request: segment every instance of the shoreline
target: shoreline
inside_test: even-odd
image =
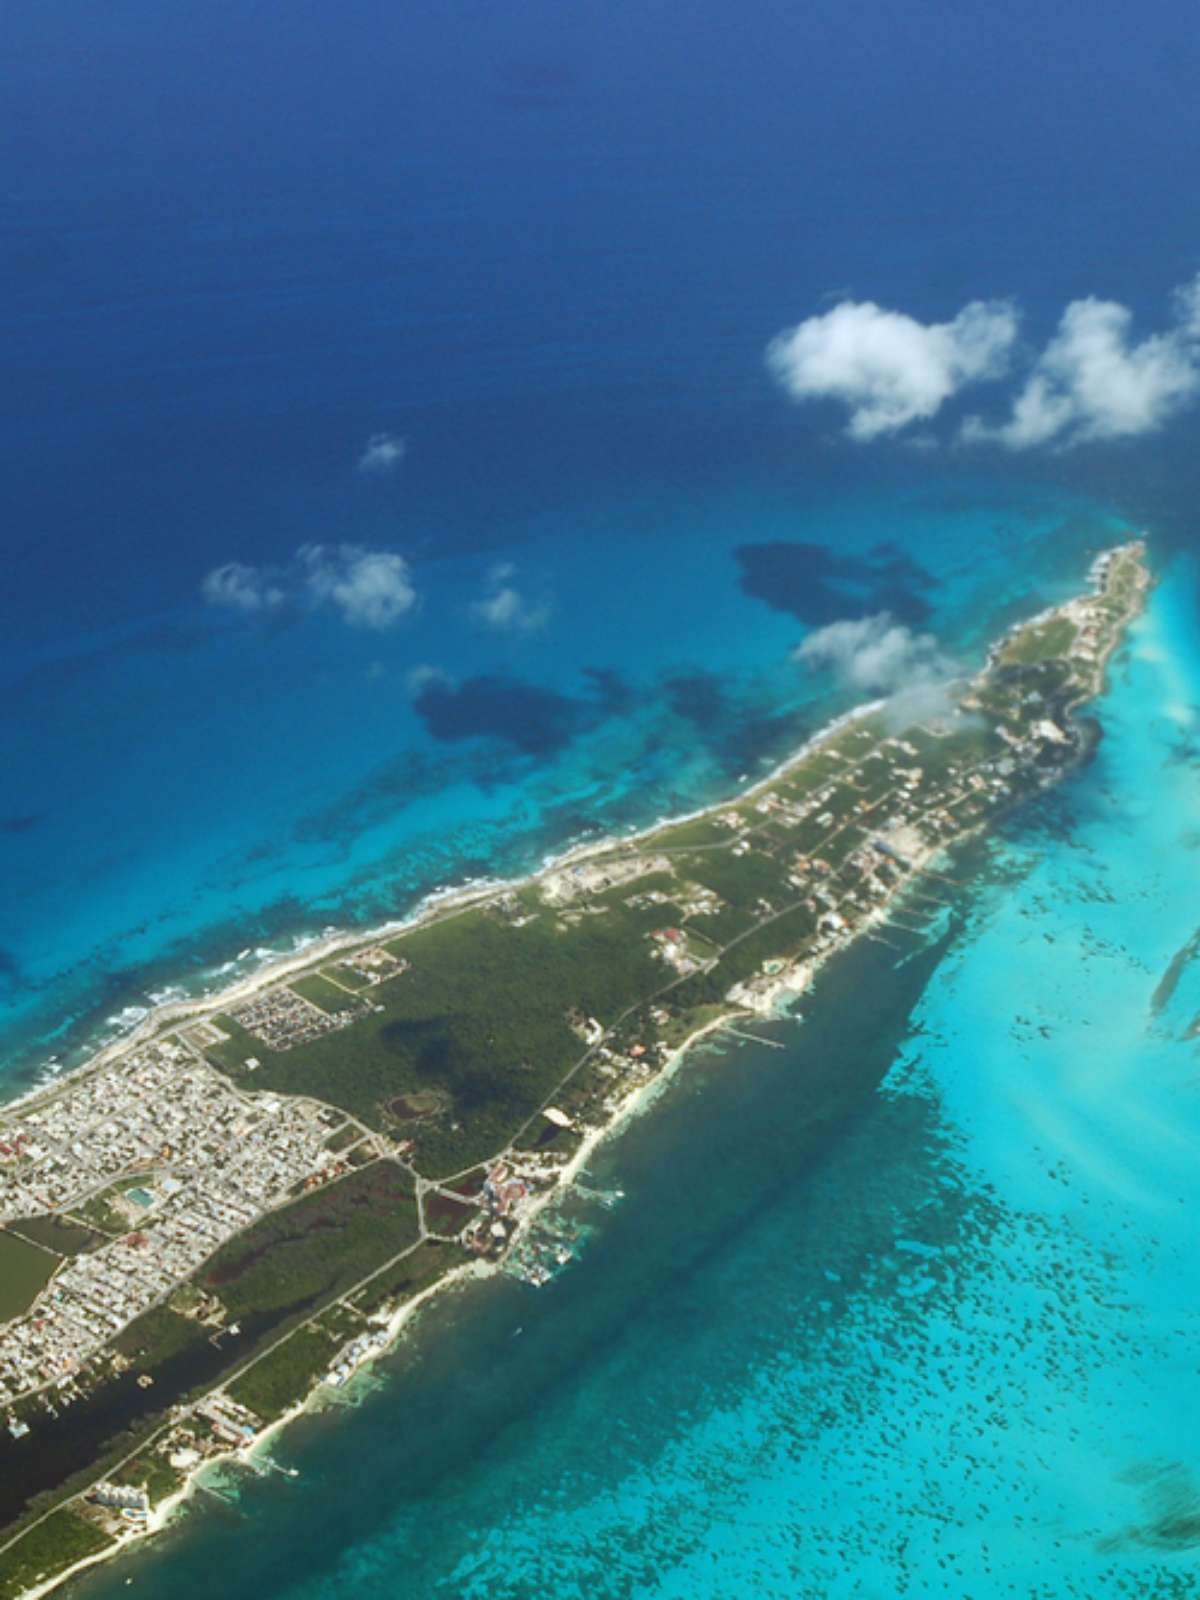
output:
[[[886,702],[877,698],[839,713],[761,777],[746,783],[735,794],[681,814],[658,818],[651,824],[620,835],[607,835],[546,855],[537,868],[516,877],[476,879],[455,888],[434,889],[424,896],[407,916],[358,930],[340,929],[321,934],[300,948],[269,957],[253,972],[196,998],[166,1000],[157,1004],[127,1032],[103,1044],[79,1064],[8,1097],[0,1093],[0,1114],[46,1097],[166,1032],[250,999],[263,990],[349,950],[403,936],[495,896],[515,892],[591,857],[648,841],[661,832],[704,818],[738,803],[773,783],[823,744],[854,723],[879,711]]]
[[[248,1445],[222,1450],[189,1469],[179,1487],[154,1507],[143,1526],[132,1525],[110,1548],[94,1552],[63,1571],[23,1591],[21,1600],[41,1600],[82,1572],[132,1552],[162,1532],[195,1500],[205,1474],[227,1466],[248,1465],[302,1416],[320,1414],[321,1383],[318,1378],[301,1398],[262,1429]],[[648,1111],[677,1075],[691,1049],[739,1016],[751,1014],[747,1007],[738,1007],[699,1026],[671,1051],[654,1077],[625,1094],[604,1122],[588,1129],[579,1147],[550,1184],[521,1215],[510,1242],[516,1243],[551,1205],[563,1199],[601,1145],[622,1131],[630,1120]],[[383,1327],[385,1344],[358,1369],[363,1372],[396,1353],[398,1343],[424,1306],[448,1291],[499,1276],[504,1269],[501,1262],[464,1261],[393,1311]]]
[[[782,1007],[808,990],[825,964],[883,919],[887,906],[874,908],[860,929],[813,958],[784,969],[774,982],[751,1000],[730,1002],[727,1010],[701,1024],[671,1050],[654,1076],[622,1096],[605,1120],[588,1128],[579,1146],[548,1187],[522,1212],[509,1243],[510,1248],[531,1230],[540,1216],[567,1195],[599,1147],[621,1133],[630,1121],[649,1112],[678,1075],[690,1052],[706,1039],[723,1031],[738,1018],[756,1017],[762,1020],[783,1020]],[[205,1474],[224,1465],[249,1463],[300,1417],[320,1412],[321,1380],[315,1380],[306,1393],[264,1428],[248,1445],[219,1452],[189,1470],[181,1486],[156,1506],[144,1526],[131,1528],[113,1548],[83,1559],[78,1566],[23,1595],[21,1600],[39,1600],[80,1571],[116,1557],[165,1530],[176,1516],[193,1500]],[[378,1361],[394,1355],[399,1340],[424,1306],[449,1290],[492,1279],[503,1272],[503,1263],[496,1261],[465,1261],[397,1308],[383,1326],[385,1344],[358,1369],[366,1372]],[[929,847],[896,890],[899,896],[940,852],[940,847]]]
[[[653,839],[659,833],[734,807],[770,785],[846,728],[878,712],[887,702],[876,700],[851,708],[830,721],[763,777],[740,784],[736,794],[678,817],[660,818],[646,828],[583,843],[546,858],[538,869],[515,879],[482,881],[427,896],[408,918],[359,933],[339,932],[309,944],[212,995],[193,1001],[170,1001],[158,1007],[128,1034],[53,1081],[3,1104],[14,1105],[57,1092],[64,1083],[87,1074],[167,1029],[220,1010],[330,958],[330,954],[398,936],[500,894],[510,893],[578,862]],[[870,932],[946,847],[945,843],[932,843],[910,853],[893,894],[818,953],[789,964],[769,984],[743,996],[730,989],[719,1015],[709,1018],[670,1050],[653,1076],[624,1095],[599,1122],[586,1127],[578,1148],[520,1216],[509,1245],[526,1235],[541,1214],[569,1191],[599,1146],[620,1132],[630,1119],[649,1110],[674,1079],[692,1048],[741,1017],[780,1018],[782,1003],[807,991],[827,961]],[[41,1600],[75,1575],[115,1557],[161,1531],[194,1496],[206,1472],[224,1463],[249,1462],[301,1415],[312,1411],[320,1390],[320,1380],[248,1444],[215,1454],[189,1470],[179,1488],[155,1506],[144,1525],[131,1527],[112,1544],[24,1591],[21,1600]],[[451,1287],[493,1277],[504,1269],[500,1262],[464,1261],[396,1308],[381,1328],[385,1343],[363,1366],[393,1353],[400,1337],[424,1304]],[[1154,579],[1148,576],[1130,607],[1120,631],[1094,665],[1089,688],[1070,703],[1067,714],[1074,716],[1080,704],[1103,693],[1110,659],[1144,606]],[[1008,640],[1040,619],[1013,624],[990,648],[985,665],[969,682],[989,671]],[[1099,554],[1088,573],[1088,593],[1101,591],[1113,550]],[[971,826],[955,839],[980,831]]]

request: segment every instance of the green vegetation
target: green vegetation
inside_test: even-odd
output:
[[[719,1001],[724,986],[757,973],[767,958],[794,956],[813,940],[821,910],[814,879],[797,892],[788,874],[809,874],[814,859],[843,895],[846,861],[897,808],[911,817],[945,793],[941,833],[983,818],[1002,787],[994,777],[965,786],[972,767],[1010,752],[982,717],[953,731],[915,726],[897,744],[880,717],[859,719],[793,766],[772,786],[777,800],[801,804],[799,814],[761,806],[760,797],[743,797],[719,813],[659,830],[640,849],[669,856],[674,872],[661,872],[561,905],[545,905],[534,883],[512,896],[449,916],[392,940],[387,947],[413,964],[402,984],[378,986],[369,1012],[346,1029],[282,1052],[270,1052],[232,1026],[229,1045],[210,1052],[218,1063],[235,1070],[252,1053],[262,1060],[254,1085],[330,1098],[374,1126],[411,1141],[411,1158],[427,1176],[452,1174],[504,1147],[552,1096],[585,1054],[572,1020],[596,1016],[605,1027],[660,992],[674,1016]],[[1076,623],[1060,614],[1016,632],[979,696],[1016,737],[1038,716],[1054,713],[1060,692],[1077,683],[1066,653],[1075,639]],[[686,924],[692,956],[705,963],[724,950],[713,970],[677,983],[647,937],[653,930]],[[358,1004],[318,972],[295,982],[298,991],[331,1010]],[[680,908],[699,886],[717,895],[720,906],[689,919]],[[1036,777],[1033,757],[1004,790],[1012,800],[1028,790]],[[532,919],[519,929],[511,923],[513,904]],[[1047,749],[1035,759],[1051,768],[1060,755]]]
[[[630,900],[635,900],[651,892],[658,892],[670,896],[678,892],[678,884],[674,872],[664,872],[649,873],[629,884],[619,884],[593,895],[579,904],[589,906],[620,907]]]
[[[732,830],[728,826],[712,817],[703,817],[679,824],[666,830],[651,841],[648,847],[655,850],[662,849],[694,848],[716,845],[728,845],[734,836]]]
[[[114,1544],[114,1540],[97,1526],[64,1507],[29,1531],[14,1547],[0,1556],[0,1600],[15,1600],[39,1581],[65,1570],[79,1561],[99,1553]]]
[[[0,1229],[0,1323],[22,1314],[45,1286],[60,1263],[60,1258],[41,1247],[4,1229]]]
[[[366,1122],[412,1142],[412,1160],[430,1177],[459,1171],[504,1147],[553,1095],[585,1053],[571,1019],[596,1016],[604,1026],[661,991],[671,1012],[685,1022],[689,1009],[717,1003],[731,984],[757,974],[767,958],[796,956],[814,938],[820,909],[796,904],[812,894],[789,885],[788,874],[817,858],[835,875],[892,808],[902,768],[915,806],[926,805],[957,771],[1008,750],[982,722],[947,735],[916,728],[906,735],[906,750],[883,742],[888,730],[874,717],[855,725],[793,767],[775,787],[777,796],[807,805],[808,815],[785,815],[744,799],[724,813],[739,818],[739,831],[708,817],[661,830],[642,848],[669,854],[673,868],[559,906],[542,903],[535,885],[525,885],[515,898],[532,919],[519,929],[492,903],[452,915],[390,941],[389,948],[413,964],[401,984],[378,986],[375,1005],[349,1028],[282,1052],[271,1052],[232,1025],[229,1045],[210,1052],[218,1063],[235,1070],[252,1053],[261,1059],[254,1086],[331,1098]],[[725,949],[713,970],[677,982],[647,936],[657,929],[686,924],[693,956],[705,963]],[[304,995],[332,1008],[358,1004],[318,973],[294,985]],[[1049,699],[1056,659],[1001,668],[1028,690],[1031,671]],[[680,907],[699,887],[713,892],[719,908],[688,919]],[[972,793],[947,799],[964,825],[986,808]],[[1067,637],[1051,630],[1035,649],[1015,635],[1015,644],[1035,655]],[[546,1136],[539,1126],[523,1142]]]
[[[248,1078],[245,1063],[250,1057],[264,1062],[275,1059],[260,1040],[226,1014],[220,1014],[214,1019],[221,1032],[229,1036],[224,1042],[206,1046],[207,1057],[216,1065],[236,1075],[246,1087],[254,1089],[278,1087],[260,1072],[256,1072],[253,1078]],[[85,1214],[90,1215],[90,1205]]]
[[[178,1469],[171,1467],[164,1454],[155,1447],[133,1457],[111,1475],[111,1482],[144,1487],[152,1504],[156,1504],[177,1490],[184,1482],[184,1474]]]
[[[164,1420],[162,1406],[141,1417],[134,1424],[106,1437],[97,1445],[92,1437],[86,1457],[81,1455],[79,1466],[54,1485],[30,1494],[22,1512],[4,1529],[4,1537],[10,1538],[56,1507],[65,1507],[73,1498],[82,1494],[102,1478],[115,1474],[126,1457],[145,1446],[162,1430]],[[76,1401],[71,1416],[77,1420],[90,1411],[89,1401]],[[9,1555],[0,1556],[0,1574],[7,1576]],[[33,1441],[25,1440],[18,1448],[27,1449]],[[5,1592],[0,1588],[0,1600]]]
[[[49,1214],[20,1220],[8,1225],[9,1231],[64,1256],[77,1255],[104,1242],[101,1235],[58,1214]]]
[[[449,1269],[462,1261],[462,1248],[429,1238],[416,1250],[376,1277],[351,1297],[351,1303],[365,1315],[411,1298],[436,1281]]]
[[[224,1246],[208,1263],[203,1286],[220,1297],[232,1319],[267,1312],[300,1313],[339,1296],[366,1275],[415,1242],[419,1236],[416,1207],[409,1179],[393,1161],[378,1161],[267,1216]]]
[[[755,924],[756,918],[751,912],[724,906],[715,912],[699,914],[688,919],[687,926],[689,932],[696,931],[715,944],[722,947],[751,929]]]
[[[648,932],[680,919],[678,907],[659,905],[637,908],[619,901],[602,916],[581,914],[568,926],[550,909],[518,929],[480,908],[415,931],[392,945],[413,963],[403,980],[376,988],[381,1013],[371,1012],[349,1028],[281,1053],[270,1051],[230,1024],[231,1041],[209,1052],[218,1065],[237,1067],[252,1052],[262,1061],[253,1086],[331,1098],[375,1127],[397,1126],[416,1140],[422,1169],[435,1176],[466,1168],[501,1147],[550,1094],[584,1049],[566,1019],[577,1010],[608,1024],[629,1004],[661,987],[669,975],[652,956]],[[413,1125],[388,1114],[391,1101],[421,1090],[439,1093],[447,1111]]]
[[[350,994],[320,973],[314,973],[294,980],[289,986],[297,993],[326,1012],[332,1014],[360,1010],[364,1004],[356,995]]]
[[[279,1345],[251,1366],[228,1386],[228,1392],[234,1400],[248,1408],[264,1421],[273,1421],[305,1394],[311,1385],[329,1366],[339,1345],[320,1325],[307,1325],[298,1329]]]
[[[697,1017],[704,1019],[716,1013],[713,1008],[728,1009],[720,1004],[733,985],[759,973],[765,960],[793,958],[810,943],[816,924],[816,916],[803,905],[789,908],[733,945],[712,969],[691,975],[669,995],[665,1002],[673,1015],[682,1017],[684,1033],[698,1025]]]
[[[369,987],[369,980],[346,962],[335,962],[322,969],[324,975],[352,990],[361,991]]]
[[[781,903],[783,864],[779,858],[766,852],[761,846],[756,846],[747,853],[736,857],[728,850],[689,854],[680,862],[680,869],[688,878],[712,890],[731,907],[746,910],[754,907],[761,898],[775,904]]]
[[[1058,616],[1036,625],[1029,626],[1016,633],[1002,652],[1001,659],[1005,664],[1033,665],[1067,654],[1074,642],[1077,630],[1070,618]]]
[[[342,1107],[398,1145],[404,1162],[377,1155],[377,1141],[328,1112],[328,1145],[351,1171],[271,1212],[226,1244],[170,1303],[140,1317],[113,1342],[137,1370],[157,1378],[128,1433],[104,1441],[78,1473],[31,1501],[26,1518],[61,1502],[107,1469],[164,1494],[177,1478],[159,1450],[170,1409],[220,1383],[265,1420],[278,1416],[305,1393],[369,1314],[403,1304],[464,1260],[463,1249],[446,1239],[422,1239],[408,1162],[467,1197],[479,1188],[482,1164],[509,1146],[569,1152],[612,1096],[643,1080],[657,1059],[704,1023],[729,1014],[731,987],[829,945],[829,929],[852,929],[902,876],[887,849],[856,851],[892,818],[908,828],[893,835],[896,855],[952,838],[1010,805],[1087,749],[1034,725],[1063,717],[1093,686],[1088,672],[1064,656],[1075,640],[1075,623],[1056,615],[1015,634],[968,704],[982,713],[954,729],[911,727],[898,742],[876,717],[842,730],[777,781],[724,808],[736,829],[708,817],[660,830],[642,846],[614,846],[612,859],[666,855],[672,867],[558,906],[545,903],[539,883],[441,917],[388,942],[412,966],[399,981],[368,985],[343,959],[291,981],[297,993],[328,1012],[355,1013],[347,1026],[285,1051],[274,1051],[227,1018],[217,1018],[230,1037],[207,1050],[247,1090],[302,1094]],[[76,1222],[41,1216],[0,1233],[0,1317],[8,1294],[19,1310],[54,1269],[54,1254],[90,1248],[97,1235]],[[128,1177],[83,1207],[84,1219],[117,1234],[130,1231],[118,1198],[135,1181]],[[426,1193],[425,1225],[449,1237],[471,1214],[471,1205]],[[1123,618],[1141,580],[1133,558],[1110,573],[1107,604]],[[183,1311],[204,1309],[212,1294],[242,1330],[219,1338]],[[78,1516],[59,1510],[67,1537],[103,1537]],[[536,1114],[551,1101],[577,1120],[560,1131]],[[671,963],[684,952],[710,965],[681,978]],[[1183,959],[1178,955],[1154,1000],[1167,1005]],[[650,935],[679,926],[683,945],[661,949]],[[82,1423],[99,1395],[85,1393],[70,1416]],[[604,1049],[589,1050],[591,1017],[605,1029]],[[32,1534],[19,1559],[44,1560]],[[10,1593],[6,1560],[0,1560],[0,1600]],[[698,901],[716,908],[688,916]],[[126,1373],[126,1395],[140,1393]]]
[[[76,1210],[76,1216],[89,1225],[107,1235],[119,1235],[130,1231],[131,1223],[113,1204],[129,1185],[126,1180],[112,1185],[102,1193],[93,1197]]]
[[[694,1032],[720,1017],[728,1014],[728,1006],[721,1003],[700,1003],[692,1006],[685,1016],[669,1016],[659,1031],[663,1041],[670,1049],[678,1049]]]
[[[166,1361],[201,1342],[211,1334],[212,1330],[166,1306],[160,1306],[151,1310],[128,1325],[114,1340],[115,1347],[130,1358],[135,1369],[140,1372],[151,1371]]]

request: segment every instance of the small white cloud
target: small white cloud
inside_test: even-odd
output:
[[[1174,295],[1175,323],[1167,332],[1150,335],[1138,343],[1131,342],[1132,312],[1121,304],[1092,297],[1072,302],[1064,311],[1057,330],[1016,399],[1008,422],[995,427],[976,417],[969,418],[961,431],[966,442],[995,442],[1015,450],[1053,443],[1060,447],[1143,435],[1157,430],[1200,392],[1200,278]]]
[[[351,625],[384,630],[393,625],[412,609],[417,598],[407,562],[397,552],[373,551],[350,543],[336,546],[306,545],[299,552],[308,592],[315,604],[331,603]]]
[[[492,567],[487,576],[485,597],[470,606],[471,616],[483,626],[499,632],[532,633],[545,627],[552,613],[552,605],[548,597],[532,602],[510,581],[517,575],[517,567],[512,562],[499,562]]]
[[[1017,332],[1018,316],[1009,302],[971,302],[950,323],[924,324],[903,313],[887,310],[872,302],[844,301],[825,314],[811,317],[774,338],[767,350],[768,368],[796,401],[829,399],[841,402],[850,410],[849,436],[863,442],[931,417],[966,384],[1003,376]]]
[[[794,658],[806,666],[830,670],[841,687],[885,698],[885,713],[890,724],[897,729],[951,714],[955,709],[950,687],[956,674],[954,663],[942,654],[931,635],[916,634],[885,612],[859,619],[835,622],[810,634],[795,650]]]
[[[438,688],[453,689],[454,680],[449,672],[438,666],[426,663],[421,663],[411,668],[404,676],[405,691],[409,698],[415,700],[429,688]]]
[[[287,605],[312,609],[332,605],[350,625],[378,629],[389,628],[413,608],[418,598],[406,560],[395,552],[370,550],[350,543],[333,546],[310,544],[300,548],[288,566],[269,570],[234,561],[211,570],[201,583],[202,594],[207,601],[249,613],[271,610]]]
[[[203,597],[210,603],[250,612],[272,609],[282,604],[286,597],[285,592],[258,567],[233,560],[211,570],[202,581]]]
[[[1200,273],[1192,282],[1177,289],[1173,296],[1173,305],[1176,321],[1187,337],[1200,341]]]
[[[371,436],[357,460],[356,469],[360,473],[376,476],[385,476],[394,473],[402,463],[407,453],[407,441],[401,436],[381,432]]]

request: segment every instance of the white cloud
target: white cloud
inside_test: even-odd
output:
[[[331,546],[311,544],[301,547],[286,568],[261,568],[233,560],[212,570],[204,578],[200,589],[206,601],[246,612],[271,610],[284,606],[333,607],[350,625],[375,629],[389,628],[414,607],[418,598],[407,562],[399,553],[346,544]]]
[[[369,550],[357,545],[343,544],[337,546],[305,545],[299,552],[309,593],[316,604],[331,603],[351,625],[383,630],[393,625],[413,607],[417,598],[407,562],[396,552]]]
[[[1200,341],[1200,273],[1191,282],[1176,289],[1172,298],[1176,321],[1185,336]]]
[[[438,688],[453,689],[455,680],[444,668],[426,663],[421,663],[411,668],[405,675],[405,690],[410,699],[415,700],[429,688]]]
[[[231,561],[211,570],[203,580],[202,593],[208,602],[249,612],[272,609],[282,604],[286,597],[284,591],[266,575],[262,569],[236,561]]]
[[[844,301],[823,315],[813,316],[777,336],[767,349],[768,367],[792,397],[799,401],[832,398],[850,409],[849,436],[863,442],[931,417],[966,384],[1003,376],[1017,332],[1018,316],[1010,303],[973,301],[949,323],[928,324],[870,302]]]
[[[375,476],[389,475],[396,471],[403,461],[407,452],[407,442],[403,437],[382,432],[371,436],[357,460],[356,470],[362,473]]]
[[[808,667],[830,669],[840,687],[883,697],[885,714],[892,727],[901,728],[949,714],[955,709],[950,687],[956,674],[955,664],[942,654],[931,635],[915,633],[885,612],[858,619],[835,622],[810,634],[795,650],[794,658]]]
[[[831,669],[845,686],[871,692],[890,691],[916,673],[926,674],[937,669],[942,659],[932,635],[914,633],[885,611],[859,619],[834,622],[812,633],[796,648],[795,658],[803,663]]]
[[[1199,279],[1175,294],[1176,323],[1166,332],[1150,335],[1138,343],[1131,342],[1132,313],[1121,304],[1091,297],[1069,303],[1057,328],[1014,403],[1008,422],[992,427],[974,416],[965,422],[962,435],[967,442],[994,441],[1016,450],[1052,443],[1062,446],[1142,435],[1156,430],[1200,392],[1200,283]]]
[[[485,597],[470,606],[471,617],[484,626],[498,632],[533,633],[545,627],[553,610],[548,596],[532,602],[510,581],[517,573],[517,567],[511,562],[500,562],[492,567],[487,577]]]

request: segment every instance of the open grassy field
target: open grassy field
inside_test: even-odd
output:
[[[290,986],[304,998],[330,1014],[361,1009],[363,1002],[320,973],[313,973],[295,980]]]
[[[43,1248],[5,1229],[0,1231],[0,1321],[6,1321],[24,1312],[49,1280],[59,1263],[59,1258]]]
[[[82,1227],[62,1216],[54,1214],[21,1219],[8,1225],[9,1231],[64,1256],[76,1255],[105,1241],[103,1236],[86,1227]]]

